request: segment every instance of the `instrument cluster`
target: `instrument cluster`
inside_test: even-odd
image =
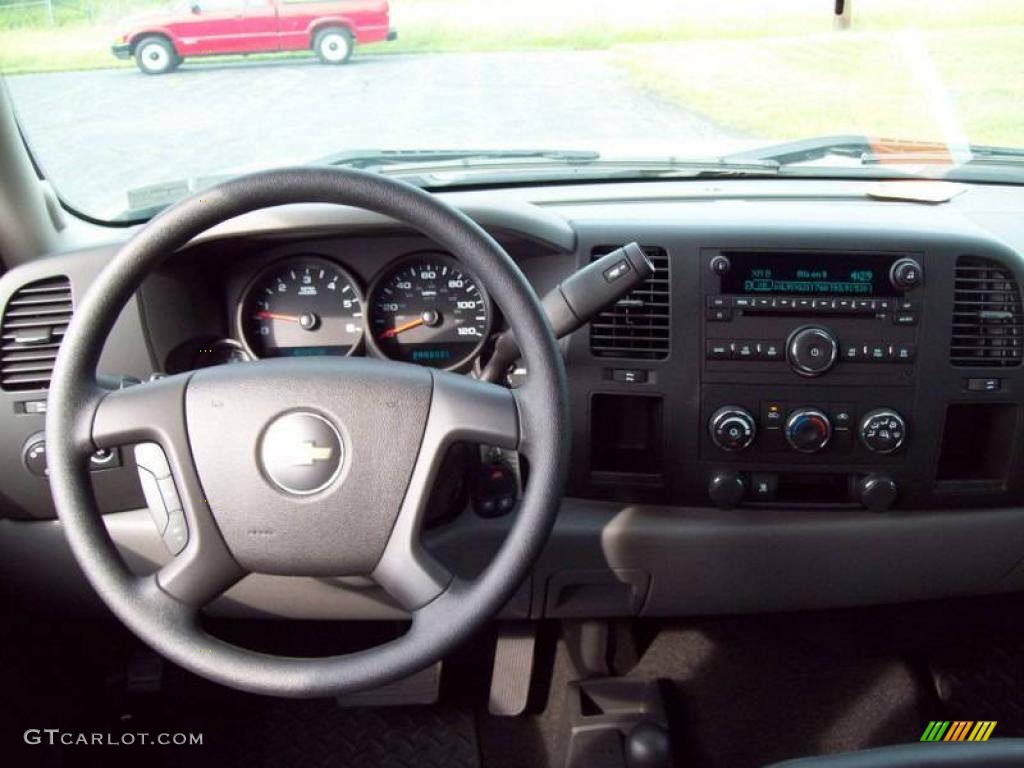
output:
[[[291,255],[258,271],[244,289],[235,311],[235,334],[247,358],[291,357],[363,354],[448,370],[463,370],[473,363],[490,336],[494,321],[491,300],[474,276],[449,254],[433,250],[415,252],[385,266],[364,289],[355,275],[338,262],[317,254]]]

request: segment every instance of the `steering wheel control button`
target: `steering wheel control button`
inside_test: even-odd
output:
[[[725,406],[715,411],[709,422],[709,430],[711,438],[715,445],[724,451],[735,452],[740,451],[750,446],[756,435],[756,423],[753,416],[746,410],[737,406]]]
[[[822,411],[815,408],[801,408],[794,411],[787,420],[784,431],[786,440],[793,449],[802,453],[814,453],[826,448],[832,434],[832,427],[828,418]]]
[[[165,455],[161,447],[155,443],[140,443],[134,447],[135,462],[138,468],[147,470],[154,478],[170,477],[170,469]]]
[[[165,545],[172,555],[177,555],[184,549],[188,542],[188,530],[183,511],[179,509],[169,513],[167,526],[162,536]]]
[[[827,329],[815,326],[808,326],[795,330],[790,336],[786,346],[788,360],[794,371],[801,375],[809,377],[819,376],[827,372],[836,362],[839,347],[835,336]]]
[[[323,416],[312,412],[303,411],[287,413],[275,419],[265,431],[260,444],[259,455],[264,475],[279,489],[294,495],[312,495],[329,487],[340,475],[344,459],[344,444],[337,428]]]
[[[135,446],[135,456],[140,482],[147,505],[157,530],[164,538],[165,544],[172,554],[178,554],[187,542],[187,528],[182,510],[182,505],[165,455],[161,447],[155,443],[143,443]],[[171,524],[178,520],[176,525]]]
[[[875,453],[886,454],[894,452],[903,445],[906,435],[906,425],[900,414],[893,410],[884,408],[871,411],[864,416],[861,422],[859,432],[861,441],[867,449]]]

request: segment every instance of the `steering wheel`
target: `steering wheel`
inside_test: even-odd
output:
[[[145,225],[104,268],[76,307],[53,370],[46,425],[52,495],[74,556],[104,603],[140,638],[171,661],[203,677],[241,690],[286,697],[333,696],[379,686],[413,673],[441,659],[500,609],[524,578],[550,533],[564,486],[569,449],[568,398],[563,361],[536,294],[501,246],[465,215],[420,189],[377,175],[346,169],[283,169],[232,180],[180,202]],[[529,373],[526,384],[515,390],[411,364],[359,358],[272,359],[183,373],[118,390],[102,389],[96,378],[102,346],[121,311],[149,273],[194,238],[223,221],[254,210],[293,203],[329,203],[365,208],[413,227],[462,260],[501,307],[519,341]],[[232,645],[207,633],[200,624],[200,609],[250,572],[297,576],[370,576],[412,614],[408,632],[383,645],[338,657],[303,658],[270,655]],[[422,546],[419,535],[427,498],[446,448],[456,441],[478,442],[518,451],[529,460],[530,478],[506,541],[486,570],[472,581],[455,576]],[[179,499],[187,544],[153,575],[137,577],[125,565],[105,528],[91,486],[87,459],[97,449],[146,443],[162,448],[174,483],[163,490]]]

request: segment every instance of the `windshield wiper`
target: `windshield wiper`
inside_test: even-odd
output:
[[[1024,149],[973,144],[962,147],[951,147],[941,142],[888,139],[856,135],[833,135],[773,144],[728,155],[725,159],[736,161],[768,160],[777,162],[783,167],[818,161],[831,157],[844,157],[862,166],[897,165],[939,165],[943,166],[971,164],[991,165],[1024,163]],[[956,156],[961,150],[967,156],[962,159]]]
[[[535,149],[443,150],[349,150],[317,160],[314,164],[324,164],[369,170],[396,176],[414,185],[430,188],[489,184],[512,180],[513,176],[533,182],[590,179],[638,179],[755,177],[776,176],[779,170],[779,163],[769,160],[734,160],[718,157],[691,158],[678,156],[628,157],[608,157],[591,150]]]
[[[470,165],[475,162],[491,160],[547,160],[566,164],[591,162],[600,158],[600,152],[585,150],[563,150],[511,149],[489,150],[434,149],[398,150],[365,149],[354,149],[340,152],[315,160],[313,164],[338,166],[368,170],[378,170],[389,166],[402,165],[461,164]]]

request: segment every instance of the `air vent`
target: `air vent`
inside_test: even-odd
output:
[[[72,315],[72,300],[70,282],[66,277],[54,277],[27,284],[14,293],[4,310],[0,332],[2,339],[0,346],[0,389],[7,391],[39,390],[48,388],[59,345]]]
[[[643,250],[651,260],[655,268],[654,275],[592,321],[590,335],[591,352],[596,356],[635,359],[665,359],[670,351],[670,303],[669,258],[667,252],[661,248],[644,246]],[[615,246],[594,248],[592,260],[613,251]]]
[[[1024,338],[1021,299],[1018,285],[1010,269],[994,260],[962,255],[956,263],[951,358],[952,365],[971,367],[1011,367],[1021,365]]]

